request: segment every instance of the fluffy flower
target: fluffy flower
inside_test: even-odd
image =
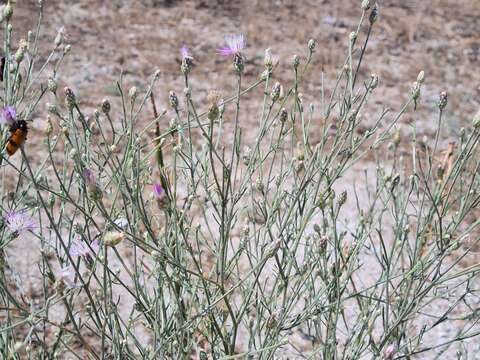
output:
[[[12,125],[13,124],[16,118],[16,108],[13,106],[6,106],[2,111],[0,115],[0,124],[5,125],[3,124],[7,124]]]
[[[30,231],[32,231],[37,227],[35,222],[32,217],[28,214],[25,209],[18,211],[10,211],[6,213],[4,217],[6,226],[12,234],[18,236],[23,233]]]
[[[80,240],[77,240],[73,241],[71,245],[69,250],[69,254],[73,257],[85,257],[92,256],[99,251],[99,243],[98,239],[92,242],[92,243],[88,245],[84,242]]]
[[[245,36],[242,34],[238,34],[234,35],[229,35],[225,37],[226,45],[224,47],[217,49],[218,54],[224,56],[230,56],[238,54],[244,49],[246,45]]]
[[[191,55],[187,46],[183,45],[180,50],[182,58],[183,59],[193,59],[193,57]]]

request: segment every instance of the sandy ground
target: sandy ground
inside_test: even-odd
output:
[[[190,48],[196,64],[191,76],[194,100],[204,103],[208,89],[217,89],[227,95],[234,91],[234,78],[230,62],[216,55],[214,50],[221,45],[225,34],[242,32],[246,34],[248,45],[246,71],[247,82],[253,81],[261,71],[264,48],[270,48],[281,59],[274,78],[284,83],[292,79],[291,60],[294,53],[305,57],[307,40],[314,37],[319,44],[309,78],[304,87],[305,102],[320,105],[321,68],[325,70],[326,88],[335,80],[335,72],[345,56],[349,34],[356,26],[360,12],[358,0],[264,0],[218,1],[208,0],[134,1],[120,0],[106,1],[90,0],[68,1],[47,0],[45,7],[45,25],[42,29],[41,48],[51,48],[57,29],[64,25],[73,48],[60,73],[60,89],[67,85],[74,90],[83,107],[91,114],[106,96],[112,100],[114,113],[118,98],[113,85],[123,71],[126,89],[133,85],[142,90],[155,70],[161,70],[161,78],[155,92],[160,107],[167,107],[168,92],[173,89],[180,95],[183,90],[182,78],[179,70],[180,48],[183,43]],[[405,137],[410,133],[409,123],[417,119],[419,136],[430,138],[436,125],[435,104],[441,91],[447,91],[449,96],[442,147],[457,136],[460,127],[468,124],[480,105],[480,72],[476,71],[480,60],[480,2],[473,0],[404,1],[384,0],[380,2],[381,18],[374,30],[366,58],[363,74],[377,73],[380,77],[380,84],[372,106],[364,112],[364,125],[367,129],[383,107],[398,109],[407,98],[410,87],[420,70],[426,70],[426,79],[419,110],[403,117],[401,130]],[[13,26],[26,36],[35,18],[35,1],[18,1]],[[35,115],[27,150],[35,159],[46,152],[42,141],[45,112],[39,111]],[[30,264],[37,251],[27,244],[18,244],[20,250],[30,249],[31,256],[12,257],[22,279],[34,279],[38,274]],[[260,102],[253,100],[248,103],[241,121],[248,140],[249,130],[255,126]],[[342,184],[347,187],[364,167],[372,168],[373,163],[365,162],[347,174]],[[345,216],[355,216],[354,207]],[[143,121],[147,121],[150,114],[146,112]],[[49,55],[46,49],[41,56]]]

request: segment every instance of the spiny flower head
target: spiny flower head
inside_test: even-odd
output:
[[[0,115],[0,124],[4,125],[5,124],[13,125],[14,122],[17,114],[16,109],[14,106],[6,106],[2,111]]]
[[[193,65],[193,60],[194,60],[190,53],[188,48],[184,45],[183,45],[180,50],[182,58],[181,68],[182,74],[186,75],[190,72],[191,68]]]
[[[245,38],[244,34],[232,34],[234,35],[229,35],[225,36],[226,46],[217,49],[218,54],[226,57],[240,54],[243,49],[245,48],[246,44]]]
[[[16,236],[18,236],[23,233],[30,231],[32,231],[37,227],[35,222],[32,217],[28,214],[26,209],[18,211],[9,211],[4,215],[5,223],[10,232]]]

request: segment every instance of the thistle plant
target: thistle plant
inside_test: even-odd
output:
[[[10,141],[11,125],[18,119],[31,120],[37,111],[48,120],[43,143],[44,158],[30,151],[29,138],[12,157],[2,150],[2,190],[0,240],[0,352],[3,359],[87,358],[92,359],[293,359],[406,359],[419,357],[438,358],[475,351],[479,333],[477,287],[480,268],[472,252],[478,244],[479,164],[480,118],[477,113],[442,160],[442,118],[448,106],[447,92],[441,92],[434,114],[435,136],[419,140],[415,119],[407,136],[401,132],[405,114],[413,115],[423,105],[421,89],[429,75],[421,71],[400,109],[378,109],[372,99],[380,99],[381,78],[362,74],[367,46],[380,16],[375,1],[363,1],[358,9],[360,21],[345,40],[347,54],[336,74],[312,73],[311,65],[322,46],[312,39],[306,45],[304,54],[293,55],[291,60],[277,59],[274,48],[265,50],[264,67],[248,70],[258,75],[254,83],[245,84],[246,52],[246,35],[230,35],[218,53],[234,60],[227,76],[237,88],[232,94],[217,88],[204,95],[192,88],[195,55],[184,46],[179,74],[185,89],[164,89],[157,71],[143,89],[125,89],[121,75],[116,85],[120,101],[99,100],[98,110],[83,109],[70,84],[64,90],[64,98],[58,97],[57,79],[63,59],[71,50],[63,28],[56,35],[50,56],[40,65],[37,44],[44,8],[39,1],[39,25],[19,44],[11,43],[16,4],[7,3],[3,10],[5,68],[2,86],[1,149]],[[248,138],[242,123],[244,104],[258,99],[262,97],[257,119]],[[27,279],[15,265],[16,250],[26,245],[36,255],[26,260],[37,276]],[[277,73],[278,62],[290,62],[293,80],[287,84]],[[320,91],[309,96],[303,95],[312,76],[322,79]],[[170,105],[169,110],[157,111],[160,98]]]

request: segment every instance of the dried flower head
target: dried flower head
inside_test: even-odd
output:
[[[447,106],[448,100],[448,96],[447,92],[444,91],[440,93],[439,98],[438,106],[440,110],[442,110]]]
[[[104,99],[102,102],[101,107],[101,111],[106,115],[108,115],[110,113],[111,109],[111,105],[108,99]]]
[[[217,119],[219,117],[220,113],[220,109],[219,105],[221,98],[221,96],[219,92],[214,90],[210,90],[207,96],[208,106],[208,112],[207,116],[209,120],[213,121]]]
[[[104,234],[103,241],[105,245],[106,246],[113,247],[117,245],[125,238],[125,234],[123,232],[111,231]]]
[[[177,96],[175,92],[174,91],[170,91],[169,94],[169,103],[172,108],[176,110],[178,109],[179,101]]]
[[[70,88],[66,87],[64,88],[65,96],[65,101],[67,108],[71,110],[75,106],[76,100],[75,96],[73,92]]]

